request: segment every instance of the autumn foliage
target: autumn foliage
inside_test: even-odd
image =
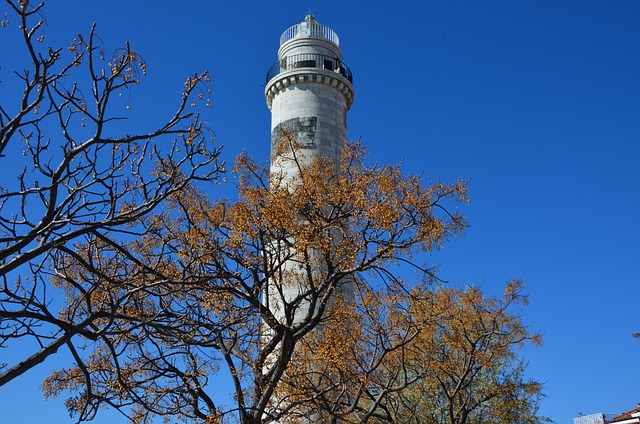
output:
[[[150,423],[159,416],[167,422],[219,423],[322,422],[369,423],[538,423],[539,382],[525,380],[520,348],[526,343],[539,344],[539,337],[522,323],[518,309],[527,302],[519,282],[508,283],[503,297],[488,297],[476,288],[459,289],[442,284],[426,257],[468,226],[458,209],[468,201],[467,181],[426,183],[422,177],[405,174],[399,165],[371,164],[360,142],[345,142],[339,164],[321,157],[308,161],[294,134],[284,133],[274,156],[296,172],[294,177],[273,172],[244,153],[237,158],[231,171],[238,195],[231,199],[218,198],[209,183],[224,171],[203,123],[185,108],[207,96],[207,73],[189,77],[175,113],[158,129],[137,134],[118,134],[110,101],[147,72],[141,57],[128,46],[109,57],[92,31],[86,39],[79,36],[70,46],[71,60],[61,65],[61,50],[50,50],[47,57],[32,53],[34,73],[25,72],[23,106],[13,115],[3,104],[0,150],[18,140],[26,145],[30,167],[42,176],[39,183],[23,173],[16,187],[2,187],[2,245],[0,267],[3,284],[0,314],[0,346],[10,348],[14,339],[31,338],[42,347],[24,362],[0,370],[0,384],[8,383],[64,346],[75,362],[48,375],[42,386],[46,397],[63,397],[70,412],[79,422],[92,419],[104,406],[117,409],[133,423]],[[7,0],[20,22],[27,49],[33,51],[40,21],[32,22],[41,6]],[[84,69],[93,88],[86,97],[75,84],[64,91],[57,82],[74,69]],[[51,143],[42,130],[46,118],[60,122],[57,135]],[[25,219],[34,198],[42,219]],[[55,142],[62,146],[60,157],[49,157],[48,145]],[[23,217],[4,213],[9,210],[23,211]]]

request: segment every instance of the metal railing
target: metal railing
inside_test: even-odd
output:
[[[313,19],[312,20],[294,25],[284,31],[280,38],[280,46],[281,46],[288,41],[296,37],[313,37],[322,38],[332,42],[339,46],[339,37],[332,29],[319,23]]]
[[[310,68],[323,69],[338,73],[343,76],[353,84],[353,78],[351,70],[342,62],[335,57],[318,54],[309,53],[305,54],[301,54],[288,56],[273,64],[267,73],[266,78],[267,83],[274,77],[283,72],[290,70],[304,68]]]

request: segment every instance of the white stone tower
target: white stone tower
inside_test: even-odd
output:
[[[354,98],[351,72],[343,62],[337,34],[331,29],[317,22],[312,15],[307,15],[304,21],[287,29],[281,36],[277,62],[268,71],[265,92],[266,102],[272,114],[271,129],[271,175],[294,184],[299,171],[296,163],[290,160],[289,154],[281,155],[275,146],[285,137],[295,138],[298,148],[295,155],[302,166],[320,157],[330,158],[338,167],[344,143],[347,139],[347,112],[351,106]],[[307,277],[297,261],[290,259],[275,259],[281,275],[288,275],[283,281],[271,281],[264,294],[264,302],[278,320],[294,327],[313,314],[307,293],[310,293]],[[272,242],[273,257],[292,258],[288,245],[295,245],[295,239],[291,243]],[[353,299],[353,284],[345,279],[338,288],[346,300]],[[318,259],[317,271],[324,267]],[[312,417],[308,417],[308,422],[319,422]],[[336,243],[338,234],[331,239]],[[280,407],[274,404],[275,410]]]
[[[328,157],[337,162],[340,158],[342,146],[347,137],[347,122],[346,115],[353,101],[352,73],[343,62],[337,34],[331,29],[317,22],[312,15],[307,15],[304,21],[289,28],[281,35],[277,61],[268,72],[265,93],[267,104],[272,113],[271,134],[272,145],[271,172],[282,172],[286,175],[293,176],[295,172],[290,163],[282,163],[274,154],[273,144],[283,136],[283,131],[294,135],[303,148],[304,160],[311,161],[317,155]]]

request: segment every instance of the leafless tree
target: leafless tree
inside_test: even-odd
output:
[[[2,23],[2,31],[19,30],[29,62],[13,75],[3,73],[1,85],[23,85],[22,94],[17,98],[1,97],[0,105],[0,263],[0,348],[8,350],[18,361],[0,366],[0,386],[16,378],[65,346],[78,358],[77,345],[84,340],[96,340],[105,333],[122,331],[129,314],[127,310],[133,291],[145,290],[141,287],[120,290],[110,298],[95,303],[96,283],[110,263],[95,263],[92,254],[85,255],[78,271],[84,278],[83,285],[65,278],[59,273],[67,255],[75,255],[79,246],[92,246],[103,255],[110,251],[123,255],[122,242],[136,240],[144,229],[134,225],[138,220],[154,212],[169,198],[197,181],[213,181],[222,170],[217,161],[220,149],[212,144],[213,134],[195,113],[188,111],[193,102],[208,97],[207,73],[189,76],[174,112],[155,128],[142,130],[126,119],[130,90],[146,73],[146,66],[141,56],[128,45],[108,54],[92,27],[87,37],[78,35],[67,48],[44,48],[43,3],[35,4],[27,0],[6,0],[8,11]],[[62,300],[60,288],[68,284],[74,285],[83,294],[75,299]],[[20,357],[26,345],[34,349]],[[154,274],[152,263],[145,271]],[[19,352],[12,349],[19,342]]]

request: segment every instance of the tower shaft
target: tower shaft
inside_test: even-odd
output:
[[[290,27],[281,36],[277,62],[272,66],[267,75],[265,98],[272,115],[271,126],[271,155],[270,170],[272,181],[296,185],[300,172],[318,158],[329,159],[338,170],[343,146],[347,138],[347,113],[353,102],[353,79],[350,69],[343,63],[337,33],[319,23],[309,14],[303,22]],[[269,242],[267,253],[274,269],[273,274],[264,293],[264,304],[278,321],[293,333],[302,328],[307,320],[316,315],[317,310],[311,306],[319,295],[311,289],[311,280],[318,276],[327,276],[327,268],[321,256],[314,247],[305,247],[303,253],[299,251],[294,237],[287,234],[280,239]],[[345,279],[334,283],[335,293],[341,293],[347,301],[353,298],[353,281]],[[327,232],[326,236],[334,247],[338,244],[340,235],[334,229]],[[282,410],[284,399],[275,398],[272,411]],[[283,143],[294,147],[296,160],[291,160],[291,150],[283,149]],[[273,340],[274,332],[265,331],[265,340]],[[319,422],[314,417],[308,417],[308,422]],[[304,257],[307,263],[302,263],[299,257]]]

